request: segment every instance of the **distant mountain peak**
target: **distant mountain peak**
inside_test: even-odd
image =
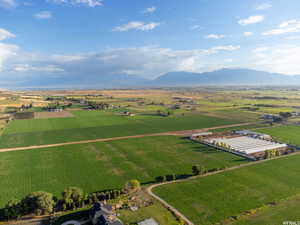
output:
[[[231,68],[223,68],[218,70],[210,72],[199,73],[189,72],[170,72],[163,75],[154,80],[153,83],[154,86],[190,86],[213,85],[296,85],[300,85],[300,76],[290,76],[282,74],[276,73],[271,73],[267,72],[241,68],[229,69]]]

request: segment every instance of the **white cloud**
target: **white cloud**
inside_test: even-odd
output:
[[[232,63],[234,60],[230,58],[229,59],[225,59],[224,62],[228,63]]]
[[[211,34],[208,35],[204,37],[207,39],[221,39],[226,37],[226,35]]]
[[[296,36],[291,36],[285,38],[288,40],[300,40],[300,35]]]
[[[80,61],[86,59],[86,56],[82,55],[54,55],[50,57],[52,58],[52,59],[57,62],[65,62],[63,63],[73,62]]]
[[[267,47],[259,47],[257,48],[256,48],[252,51],[255,53],[259,53],[264,52],[269,50],[269,48]]]
[[[266,10],[272,8],[272,5],[269,3],[263,3],[259,5],[256,7],[256,10]]]
[[[17,6],[16,0],[0,0],[0,7],[7,8],[13,8]]]
[[[253,32],[244,32],[243,35],[247,37],[250,36],[254,35],[253,34]]]
[[[16,37],[15,35],[8,31],[2,28],[0,28],[0,41],[4,41],[3,40]]]
[[[300,20],[288,20],[290,21],[286,21],[278,25],[278,27],[269,31],[263,33],[263,35],[276,35],[288,33],[296,33],[300,32]]]
[[[4,64],[7,60],[17,55],[18,50],[19,50],[18,46],[14,45],[7,44],[1,43],[0,43],[0,72],[2,71]]]
[[[240,46],[239,45],[235,46],[231,45],[226,45],[224,46],[219,46],[211,48],[211,50],[216,51],[234,51],[240,49]]]
[[[264,21],[265,17],[262,15],[254,15],[256,16],[251,16],[245,19],[242,19],[238,21],[239,24],[244,26],[247,25],[252,24],[259,23],[263,21]]]
[[[287,74],[291,75],[300,74],[300,66],[299,62],[300,54],[300,46],[296,45],[278,45],[280,46],[265,47],[259,48],[254,51],[253,59],[254,61],[254,67],[268,71],[273,72]]]
[[[41,12],[34,14],[34,17],[38,19],[50,19],[52,17],[52,13],[49,11],[41,11]]]
[[[202,26],[198,25],[192,25],[191,27],[190,25],[190,30],[199,30],[204,29]]]
[[[34,66],[27,64],[19,64],[15,66],[14,69],[17,72],[42,72],[51,73],[64,72],[64,70],[60,68],[55,65],[51,65],[41,66],[40,67]]]
[[[157,9],[157,8],[153,6],[148,8],[147,7],[144,11],[143,9],[143,13],[148,14],[154,13]]]
[[[97,76],[121,74],[138,75],[149,78],[154,78],[164,73],[172,71],[186,71],[201,72],[211,70],[212,66],[217,69],[225,66],[216,64],[215,60],[211,60],[209,56],[217,54],[221,52],[229,52],[237,50],[241,47],[232,45],[224,46],[218,46],[208,49],[176,50],[151,46],[132,48],[111,49],[95,53],[88,53],[72,55],[46,55],[34,53],[26,53],[22,51],[16,46],[5,45],[0,44],[0,63],[3,73],[0,72],[0,77],[1,81],[9,74],[7,78],[11,79],[15,76],[21,77],[24,81],[28,81],[27,77],[39,79],[42,75],[44,81],[48,78],[59,76],[63,79],[84,79],[88,76],[92,79],[97,79]],[[22,78],[25,73],[27,76]]]
[[[156,22],[147,23],[138,21],[134,21],[114,28],[113,31],[123,32],[125,31],[134,30],[147,31],[152,30],[159,26],[161,24],[159,23],[154,23]]]
[[[81,5],[89,7],[93,7],[102,6],[103,4],[102,5],[102,0],[48,0],[48,2],[51,2],[57,4],[75,5]]]

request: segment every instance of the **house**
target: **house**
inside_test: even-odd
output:
[[[134,116],[136,115],[128,111],[124,111],[126,112],[122,112],[121,115],[126,116]]]
[[[91,220],[93,225],[123,225],[123,224],[119,218],[118,220],[118,218],[114,212],[112,206],[110,205],[98,202],[99,203],[95,203],[89,212],[89,216]]]
[[[277,115],[269,114],[265,114],[261,116],[261,119],[270,121],[274,122],[283,120],[282,119],[282,117]]]

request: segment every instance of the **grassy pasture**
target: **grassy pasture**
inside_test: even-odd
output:
[[[236,216],[248,210],[260,207],[265,204],[287,198],[300,193],[300,180],[298,179],[300,171],[299,162],[300,164],[300,155],[295,155],[284,158],[282,158],[243,168],[186,182],[167,185],[159,187],[153,191],[179,210],[196,224],[209,225],[217,223],[229,218],[232,216]]]
[[[65,188],[71,186],[78,186],[89,192],[122,187],[127,180],[132,179],[138,179],[143,182],[149,182],[154,180],[156,176],[171,174],[190,174],[192,165],[197,164],[205,165],[208,168],[231,166],[247,162],[246,159],[195,143],[187,139],[171,136],[162,136],[160,137],[150,137],[80,145],[71,145],[51,148],[1,153],[0,164],[0,175],[6,179],[0,179],[0,204],[1,206],[13,197],[19,198],[33,191],[44,190],[58,195]]]
[[[9,123],[2,136],[0,136],[0,147],[12,147],[38,145],[84,140],[90,139],[126,136],[141,134],[153,133],[171,131],[195,129],[218,126],[237,123],[239,121],[200,115],[173,116],[169,117],[161,117],[154,115],[139,115],[132,117],[121,116],[117,114],[94,111],[75,111],[77,112],[72,112],[76,117],[62,118],[54,118],[34,120],[16,120]]]

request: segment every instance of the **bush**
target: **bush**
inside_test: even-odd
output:
[[[10,200],[5,206],[4,211],[4,218],[9,220],[10,219],[15,219],[21,216],[22,215],[22,211],[21,202],[19,200],[13,199],[14,200]]]
[[[135,192],[140,190],[141,188],[140,182],[137,180],[131,180],[129,181],[125,184],[125,188],[124,189],[126,193],[130,193]]]

